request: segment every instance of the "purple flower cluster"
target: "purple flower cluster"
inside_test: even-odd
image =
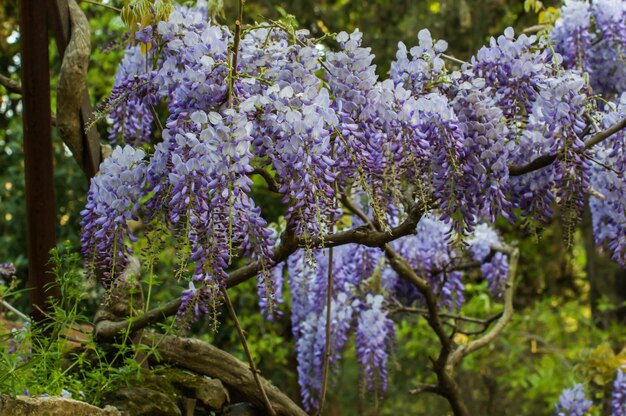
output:
[[[131,241],[135,239],[128,225],[128,220],[138,220],[139,201],[145,194],[145,188],[147,173],[147,167],[144,161],[145,153],[141,150],[133,148],[127,145],[123,148],[118,146],[113,150],[112,155],[103,162],[100,167],[100,174],[92,180],[85,209],[81,211],[83,234],[81,239],[82,251],[87,263],[87,269],[93,274],[97,269],[103,273],[103,284],[108,287],[112,280],[122,272],[132,251],[126,241],[127,237]]]
[[[365,300],[365,304],[360,313],[358,319],[356,333],[357,356],[364,373],[366,385],[368,389],[373,390],[375,385],[376,378],[379,377],[380,389],[386,391],[387,381],[387,363],[395,335],[395,329],[393,321],[387,317],[387,313],[383,306],[384,297],[381,295],[374,295],[368,294]]]
[[[598,146],[594,147],[593,158],[604,165],[612,166],[613,170],[609,170],[596,163],[591,165],[591,172],[590,185],[595,192],[589,199],[592,216],[592,220],[596,244],[608,247],[614,259],[622,265],[626,265],[626,185],[623,179],[626,168],[626,134],[623,130]],[[621,97],[620,103],[608,111],[605,115],[602,122],[602,127],[608,127],[626,116],[626,92]]]
[[[16,273],[16,269],[14,265],[11,263],[0,263],[0,278],[11,278]],[[2,284],[3,280],[0,280],[0,284]]]
[[[459,256],[451,244],[452,230],[450,225],[430,214],[425,214],[417,225],[416,234],[394,241],[392,245],[396,251],[404,257],[419,275],[429,280],[434,294],[438,297],[440,306],[449,309],[459,309],[464,301],[464,286],[461,280],[462,274],[457,271],[448,271],[453,260]],[[415,301],[422,302],[422,297],[416,289],[403,280],[397,280],[396,293],[398,297],[408,303]]]
[[[502,35],[497,38],[491,38],[489,46],[482,47],[471,60],[471,66],[465,70],[464,76],[469,78],[478,77],[484,79],[485,86],[491,88],[490,92],[506,117],[509,125],[510,131],[509,137],[514,138],[520,131],[520,121],[523,121],[524,114],[529,113],[544,80],[554,74],[553,66],[560,58],[552,55],[548,49],[540,50],[537,46],[537,38],[533,36],[527,36],[523,34],[516,38],[513,28],[507,28]]]
[[[337,158],[341,163],[340,168],[343,174],[338,177],[340,187],[346,186],[348,180],[354,178],[355,186],[368,194],[375,216],[382,222],[386,222],[387,195],[391,195],[394,179],[390,177],[390,163],[398,152],[396,137],[397,133],[395,93],[392,82],[380,83],[372,62],[374,57],[370,49],[362,47],[362,32],[356,31],[350,34],[342,32],[336,36],[341,50],[327,54],[325,69],[330,92],[335,98],[333,105],[339,120],[335,142]]]
[[[556,21],[554,29],[551,34],[551,39],[554,43],[555,48],[563,57],[565,65],[574,68],[583,69],[588,65],[589,59],[588,55],[594,40],[589,31],[591,24],[591,15],[590,4],[584,0],[566,0],[564,5],[561,10],[561,18]]]
[[[207,294],[193,299],[213,298],[219,293],[226,277],[226,269],[235,255],[243,255],[251,260],[270,261],[275,236],[260,214],[260,210],[249,196],[252,182],[248,175],[252,171],[250,150],[252,141],[250,134],[252,124],[248,121],[247,114],[226,108],[222,113],[193,111],[183,128],[174,121],[169,122],[164,133],[164,142],[158,146],[152,159],[149,173],[150,187],[155,193],[155,202],[150,208],[165,211],[160,214],[155,211],[154,216],[163,215],[173,233],[189,242],[191,254],[189,258],[197,264],[193,279],[201,285],[199,289]],[[268,295],[273,298],[274,289],[267,273],[263,277]],[[203,312],[203,308],[193,308]]]
[[[555,405],[555,409],[554,416],[584,416],[591,406],[592,402],[588,400],[583,390],[583,384],[575,384],[573,388],[564,390],[559,398],[559,402]]]
[[[511,203],[507,200],[508,186],[508,173],[507,162],[509,150],[505,141],[509,134],[506,117],[512,107],[506,97],[513,96],[517,99],[517,86],[509,85],[512,72],[523,72],[518,68],[531,59],[539,60],[533,53],[521,54],[534,40],[522,36],[517,42],[509,32],[490,48],[483,48],[473,62],[473,72],[447,74],[440,56],[447,46],[443,41],[434,42],[427,30],[419,32],[419,46],[412,48],[409,61],[404,45],[400,45],[397,60],[392,66],[391,78],[396,85],[394,95],[400,110],[398,114],[398,150],[404,155],[396,158],[393,171],[406,171],[413,183],[427,199],[436,199],[443,220],[453,219],[454,228],[463,234],[472,230],[477,218],[485,216],[494,219],[498,214],[510,219]],[[492,77],[490,84],[485,77]]]
[[[617,372],[616,378],[613,385],[613,392],[611,406],[611,416],[626,416],[626,372],[619,368]]]
[[[31,336],[30,322],[25,322],[22,328],[12,328],[6,353],[15,356],[19,362],[28,362],[31,357],[32,349],[28,342],[27,342]]]
[[[282,312],[279,308],[283,301],[284,271],[284,264],[280,263],[272,268],[270,272],[262,274],[257,281],[257,292],[259,296],[259,305],[262,314],[267,320],[272,320],[278,317],[282,316]]]
[[[508,170],[509,150],[505,140],[508,134],[508,128],[504,119],[502,110],[497,106],[494,98],[481,89],[481,80],[473,83],[466,82],[461,85],[452,104],[457,116],[463,136],[463,158],[462,169],[463,175],[457,179],[455,185],[458,190],[459,208],[464,215],[466,224],[474,224],[471,216],[489,218],[493,223],[498,215],[510,220],[512,216],[512,203],[508,200],[509,186],[509,174]]]
[[[600,93],[609,98],[620,94],[626,90],[626,67],[623,62],[626,57],[626,8],[623,0],[598,0],[591,3],[583,0],[568,0],[561,11],[561,17],[556,23],[551,35],[551,39],[557,52],[563,55],[565,68],[575,68],[590,74],[590,82],[594,92]]]
[[[328,255],[326,250],[321,250],[311,253],[301,250],[290,257],[288,263],[292,305],[292,329],[296,343],[298,363],[298,377],[305,408],[314,410],[319,404],[319,397],[321,393],[326,340],[325,329],[327,317],[326,306],[326,295],[328,268]],[[330,364],[335,366],[339,360],[353,323],[353,316],[358,303],[353,297],[354,289],[349,280],[354,280],[354,274],[347,276],[345,266],[354,271],[349,262],[353,246],[344,246],[334,252],[333,266],[334,283],[332,293],[331,311]]]
[[[115,76],[115,81],[111,95],[103,105],[109,109],[110,128],[109,133],[109,138],[114,144],[120,136],[123,142],[134,146],[151,142],[152,125],[154,121],[154,108],[158,103],[154,81],[154,74],[151,70],[149,55],[143,54],[140,46],[136,45],[128,48]]]
[[[555,162],[546,168],[513,179],[514,203],[521,208],[527,216],[541,222],[546,220],[552,216],[552,204],[555,200],[561,207],[567,239],[571,236],[573,226],[577,223],[584,207],[584,197],[588,191],[590,165],[582,138],[582,133],[585,127],[583,116],[588,96],[583,78],[572,72],[562,71],[559,76],[547,79],[544,86],[533,104],[527,127],[520,140],[519,151],[513,160],[520,164],[526,163],[542,155],[549,154],[557,157]]]
[[[391,63],[390,78],[396,84],[400,84],[415,95],[421,95],[440,82],[445,73],[445,66],[441,54],[446,51],[448,46],[447,42],[440,40],[433,42],[430,32],[426,29],[422,29],[418,34],[419,45],[411,48],[407,54],[407,49],[404,43],[399,42],[395,61]]]
[[[487,279],[489,288],[495,298],[500,298],[506,287],[508,276],[508,258],[503,252],[496,252],[492,253],[496,248],[502,244],[502,240],[493,228],[486,224],[480,224],[476,228],[468,241],[470,254],[472,255],[473,259],[481,263],[481,271],[484,277]]]

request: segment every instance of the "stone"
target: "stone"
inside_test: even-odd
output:
[[[121,416],[121,413],[115,408],[108,406],[103,409],[96,407],[84,402],[60,397],[40,397],[18,396],[14,398],[6,395],[0,395],[0,416]]]
[[[210,378],[180,370],[170,370],[163,374],[176,390],[180,391],[183,396],[197,399],[199,406],[214,410],[221,410],[229,401],[228,393],[220,380]]]
[[[263,413],[251,403],[243,402],[239,403],[233,404],[225,408],[224,412],[224,416],[261,416]]]
[[[177,404],[178,399],[155,390],[141,387],[131,387],[118,390],[110,395],[107,400],[107,403],[117,408],[123,416],[182,416],[181,411]]]

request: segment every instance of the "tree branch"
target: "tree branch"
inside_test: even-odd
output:
[[[420,210],[415,207],[403,223],[387,232],[372,231],[365,227],[359,227],[346,231],[328,235],[323,238],[325,247],[332,247],[352,243],[364,244],[373,247],[379,247],[400,237],[414,233],[417,224],[422,214]],[[95,329],[96,336],[100,339],[110,339],[120,332],[130,328],[130,333],[160,321],[177,313],[181,303],[181,299],[177,298],[160,307],[149,311],[135,318],[116,322],[105,320],[98,322]],[[285,260],[293,253],[305,244],[303,240],[294,235],[290,230],[286,230],[281,236],[281,242],[274,252],[273,263],[277,264]],[[225,284],[227,288],[232,287],[244,282],[258,274],[262,266],[261,262],[254,262],[250,264],[230,272]],[[316,248],[321,246],[322,238],[309,238],[309,247]]]
[[[557,159],[558,155],[542,155],[525,165],[509,165],[509,176],[519,176],[541,169],[550,165]],[[577,153],[582,153],[587,150],[618,132],[621,130],[626,128],[626,117],[612,126],[596,134],[586,141],[584,147]]]
[[[356,206],[352,200],[348,198],[345,194],[341,193],[341,201],[344,205],[347,208],[353,213],[358,216],[361,220],[373,230],[377,230],[380,231],[374,224],[371,220],[360,208]]]
[[[503,315],[501,313],[495,314],[490,317],[485,319],[477,318],[469,316],[465,316],[458,314],[443,313],[439,313],[439,316],[443,318],[450,319],[467,322],[472,324],[483,325],[488,325]],[[390,313],[397,313],[401,312],[408,313],[413,313],[427,315],[428,311],[426,308],[408,307],[399,304],[391,310]]]
[[[437,307],[437,300],[428,281],[418,276],[405,259],[388,245],[383,248],[392,267],[400,277],[415,285],[424,297],[428,312],[425,316],[427,322],[437,336],[441,345],[439,356],[433,362],[434,370],[437,376],[438,383],[436,392],[447,399],[452,409],[455,416],[469,416],[469,413],[462,400],[460,394],[460,390],[456,382],[453,377],[453,373],[448,370],[447,362],[454,346],[451,338],[447,333]]]
[[[83,139],[83,127],[80,115],[83,96],[86,88],[86,79],[91,49],[90,41],[89,22],[75,0],[68,0],[69,13],[71,22],[71,30],[68,44],[63,57],[57,89],[57,100],[58,130],[61,138],[71,151],[80,168],[85,170],[87,163]]]
[[[13,93],[17,94],[22,95],[23,92],[21,84],[4,75],[0,74],[0,85],[6,89],[8,93]],[[51,111],[51,125],[56,128],[57,122],[56,115]]]
[[[30,322],[30,317],[26,315],[14,307],[3,299],[0,299],[0,305],[1,305],[12,312],[21,319],[26,322]]]
[[[418,394],[422,393],[427,392],[439,395],[441,395],[441,392],[438,386],[434,384],[419,384],[416,388],[409,390],[410,394]]]
[[[198,340],[149,333],[141,336],[141,343],[153,347],[160,362],[170,363],[197,373],[221,380],[229,388],[237,391],[257,406],[263,409],[264,403],[249,367],[242,362],[226,352],[216,347]],[[307,416],[307,414],[288,397],[267,380],[259,376],[260,381],[274,410],[281,416]]]
[[[626,128],[626,118],[625,118],[605,130],[598,133],[591,138],[585,142],[585,150],[589,149],[604,140],[621,130]]]
[[[48,4],[53,31],[59,54],[62,60],[61,75],[66,78],[62,83],[60,78],[57,90],[57,113],[64,111],[72,111],[72,114],[59,114],[59,118],[64,117],[64,123],[59,122],[59,132],[63,128],[69,128],[73,135],[80,134],[80,144],[74,147],[70,144],[66,143],[72,151],[82,149],[80,153],[73,152],[74,157],[90,180],[98,171],[100,163],[104,157],[104,150],[100,144],[100,139],[96,130],[93,126],[86,128],[87,121],[92,118],[92,111],[88,92],[86,88],[86,71],[82,76],[83,66],[87,68],[90,54],[90,39],[89,24],[81,8],[72,0],[51,0]],[[74,95],[78,89],[82,89],[82,98]],[[73,115],[79,100],[78,116]]]
[[[280,188],[278,184],[273,177],[270,172],[261,167],[257,168],[253,168],[255,169],[250,173],[260,175],[265,181],[270,191],[276,193],[280,193]]]
[[[491,343],[501,332],[511,319],[514,310],[513,303],[514,282],[519,258],[519,248],[513,248],[507,251],[504,249],[500,250],[509,255],[509,266],[507,286],[504,296],[504,307],[502,315],[495,325],[486,333],[482,337],[478,338],[458,347],[452,354],[448,363],[449,371],[453,371],[463,358],[469,354]]]
[[[1,85],[10,93],[22,94],[22,90],[21,85],[17,82],[8,77],[1,74],[0,75],[0,85]]]

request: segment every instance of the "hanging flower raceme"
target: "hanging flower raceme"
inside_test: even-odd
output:
[[[305,407],[310,410],[318,408],[323,381],[323,367],[326,344],[327,299],[328,255],[327,250],[320,250],[313,253],[311,258],[303,249],[289,258],[288,262],[292,303],[292,329],[296,343],[296,349],[298,360],[298,377]],[[356,275],[351,272],[355,270],[349,263],[352,247],[344,246],[334,252],[333,273],[336,277],[331,294],[330,316],[331,330],[329,344],[329,363],[333,366],[337,364],[353,323],[354,308],[359,302],[354,300]]]
[[[611,416],[626,416],[626,372],[622,369],[618,369],[616,378],[613,385],[613,391],[611,405]]]
[[[430,213],[423,216],[417,226],[415,235],[404,237],[391,243],[392,247],[407,260],[414,270],[421,276],[429,280],[434,294],[438,298],[440,307],[453,310],[460,308],[464,301],[464,286],[461,280],[462,275],[459,271],[449,270],[453,260],[459,256],[451,244],[453,231],[450,225]],[[423,297],[414,287],[404,280],[397,279],[395,291],[398,298],[409,304],[415,301],[423,303]]]
[[[596,244],[608,247],[614,259],[622,265],[626,265],[626,185],[623,180],[626,169],[626,136],[625,132],[619,132],[611,138],[593,149],[593,158],[598,162],[591,165],[591,174],[590,185],[594,192],[589,199],[589,203],[591,210],[593,227]],[[605,115],[602,122],[602,127],[607,127],[616,122],[620,119],[626,117],[626,94],[623,94],[619,105],[610,109]],[[611,166],[613,169],[606,169],[602,165]]]
[[[445,74],[445,66],[441,54],[447,50],[448,46],[447,42],[440,40],[433,42],[430,32],[426,29],[422,29],[418,34],[419,45],[413,47],[407,52],[407,48],[403,42],[399,42],[395,61],[391,63],[390,78],[396,84],[400,84],[416,96],[424,94],[436,86],[444,80],[442,78]]]
[[[149,55],[142,53],[141,46],[137,45],[127,49],[115,77],[115,81],[111,95],[102,106],[108,108],[110,125],[109,138],[114,144],[120,136],[123,142],[134,146],[151,142],[152,125],[154,121],[154,108],[160,100],[157,96],[157,89],[154,83],[155,74],[152,70]]]
[[[505,290],[508,277],[508,259],[505,254],[497,250],[502,244],[500,236],[496,233],[494,229],[485,224],[480,224],[476,228],[468,240],[469,247],[469,251],[473,259],[481,263],[480,269],[484,277],[487,279],[489,288],[495,298],[500,298]]]
[[[572,388],[563,390],[558,402],[555,407],[555,416],[584,416],[592,405],[592,401],[588,400],[583,390],[582,384],[577,384]]]
[[[252,181],[247,175],[254,169],[250,166],[252,138],[250,134],[251,125],[246,114],[228,108],[221,113],[197,111],[193,112],[185,124],[187,131],[178,132],[181,128],[172,122],[164,133],[167,144],[160,147],[153,158],[155,167],[170,166],[168,170],[156,168],[150,171],[151,186],[157,201],[161,197],[160,193],[167,191],[167,219],[173,232],[189,244],[189,260],[194,261],[196,265],[194,281],[215,297],[223,287],[227,276],[226,269],[234,256],[244,255],[251,261],[267,262],[266,268],[268,272],[275,236],[250,197]],[[273,285],[268,273],[264,273],[268,292],[273,292]],[[152,205],[154,209],[163,207]]]
[[[16,270],[15,266],[11,263],[0,263],[0,278],[9,278],[13,276],[16,272]],[[0,280],[0,285],[4,283]]]
[[[81,240],[82,246],[82,251],[87,263],[87,268],[92,274],[97,270],[101,272],[103,284],[108,287],[112,280],[116,278],[123,270],[132,251],[125,239],[135,240],[127,221],[138,219],[139,201],[145,194],[145,188],[147,167],[144,161],[145,153],[141,150],[126,146],[124,148],[117,146],[111,156],[104,161],[100,167],[100,174],[92,180],[85,209],[81,212],[83,233]]]
[[[338,186],[341,190],[347,185],[353,185],[367,194],[376,219],[383,224],[387,224],[389,211],[394,202],[395,195],[403,170],[400,166],[408,151],[414,151],[408,157],[419,157],[424,155],[427,143],[417,136],[415,122],[411,125],[405,121],[412,116],[407,116],[403,109],[403,103],[410,98],[410,92],[399,85],[397,86],[390,80],[379,82],[370,48],[361,47],[362,33],[357,30],[350,34],[341,31],[336,38],[340,46],[340,51],[328,53],[324,68],[330,92],[335,99],[332,104],[340,121],[335,131],[335,152],[339,161],[342,175],[338,179]],[[415,147],[408,149],[406,141],[410,140]]]
[[[551,216],[551,205],[554,200],[559,204],[563,216],[566,240],[570,242],[573,229],[581,215],[584,205],[584,198],[589,186],[589,174],[590,164],[582,137],[585,126],[583,114],[587,98],[587,92],[582,78],[573,72],[563,71],[558,77],[549,79],[534,103],[528,126],[522,137],[520,149],[514,160],[522,164],[528,163],[538,157],[548,154],[556,157],[556,161],[548,167],[517,177],[513,181],[514,196],[519,205],[529,217],[544,221]]]
[[[366,298],[358,319],[356,331],[356,347],[358,360],[362,367],[367,388],[373,391],[377,380],[381,391],[385,392],[387,385],[387,363],[391,350],[392,344],[395,338],[395,328],[392,320],[387,317],[387,311],[383,307],[384,296],[380,295],[374,295],[368,294]]]
[[[533,104],[544,80],[555,73],[554,67],[561,58],[552,54],[547,48],[542,50],[537,47],[537,38],[533,36],[527,36],[523,34],[516,38],[513,28],[507,28],[502,35],[497,38],[491,38],[489,45],[482,48],[470,60],[471,65],[465,68],[463,76],[471,79],[477,77],[484,79],[486,87],[491,88],[491,93],[507,120],[509,128],[509,138],[516,138],[523,129],[525,122],[525,115],[530,113]]]
[[[563,55],[565,65],[569,68],[576,68],[581,69],[586,67],[589,61],[588,54],[594,40],[593,36],[588,32],[591,24],[591,15],[590,4],[584,0],[566,0],[562,10],[561,18],[555,23],[555,27],[551,34],[551,40],[554,42],[556,50]]]
[[[617,96],[626,90],[626,67],[623,62],[626,57],[626,9],[622,0],[595,0],[591,3],[581,0],[571,0],[566,2],[551,34],[551,40],[554,44],[555,50],[563,56],[563,63],[566,68],[574,68],[589,74],[590,84],[595,92],[603,94],[607,98]]]

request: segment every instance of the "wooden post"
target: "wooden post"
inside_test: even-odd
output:
[[[32,308],[31,313],[35,322],[40,322],[44,320],[49,309],[47,299],[51,296],[58,297],[58,290],[51,285],[54,281],[49,262],[49,251],[56,246],[55,226],[56,220],[53,173],[53,158],[51,134],[51,116],[47,8],[41,0],[20,0],[20,44],[21,50],[24,156],[26,196],[28,256],[28,280],[27,284]]]

